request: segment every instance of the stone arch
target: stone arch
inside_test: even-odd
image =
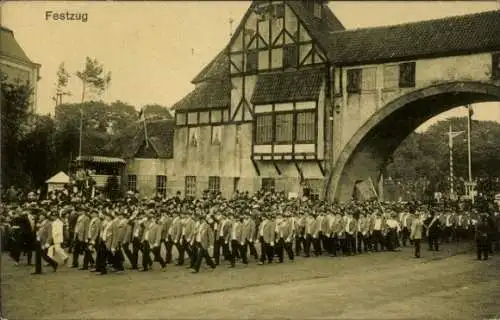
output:
[[[329,197],[341,201],[345,201],[351,198],[352,192],[356,181],[371,177],[373,181],[378,181],[381,171],[385,166],[389,158],[404,139],[424,122],[441,113],[456,107],[474,103],[494,101],[500,101],[500,83],[468,81],[456,81],[437,84],[416,90],[393,100],[375,113],[353,136],[343,149],[338,158],[331,176]]]

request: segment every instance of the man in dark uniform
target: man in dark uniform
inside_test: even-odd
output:
[[[18,208],[16,215],[13,219],[12,223],[13,229],[13,245],[11,249],[11,256],[18,264],[20,260],[21,253],[25,253],[27,257],[27,264],[31,266],[32,253],[35,248],[36,233],[35,235],[35,218],[31,212],[31,206],[27,206],[27,209],[23,211],[21,207]]]
[[[432,212],[430,216],[431,217],[428,217],[424,223],[426,226],[426,234],[428,239],[429,251],[436,250],[434,251],[439,251],[439,237],[441,228],[440,215],[439,213]]]
[[[494,240],[495,244],[494,246],[495,252],[500,252],[500,212],[497,211],[500,209],[497,209],[497,210],[495,213],[493,218],[495,226],[495,236]]]
[[[13,214],[13,217],[11,221],[11,230],[10,237],[9,251],[11,258],[15,261],[16,265],[19,264],[20,260],[22,244],[24,241],[24,234],[21,228],[24,222],[22,216],[22,212],[21,208],[16,208]]]
[[[200,224],[197,230],[196,229],[195,241],[197,248],[196,253],[196,259],[192,266],[192,273],[198,273],[201,266],[202,261],[204,258],[206,262],[212,269],[216,269],[216,265],[211,258],[209,252],[210,248],[212,248],[214,244],[215,238],[214,230],[212,228],[214,221],[210,214],[204,217],[199,216]]]
[[[67,207],[66,209],[68,213],[68,228],[69,232],[68,237],[68,253],[72,253],[75,248],[74,243],[75,245],[74,238],[74,232],[79,215],[78,214],[77,210],[79,210],[79,206],[75,206],[75,208],[71,207]],[[72,199],[76,202],[78,200],[74,199]]]
[[[478,222],[475,227],[475,237],[477,249],[477,260],[483,260],[480,258],[484,257],[484,260],[488,260],[489,250],[488,234],[489,230],[488,221],[488,217],[486,214],[482,214]]]

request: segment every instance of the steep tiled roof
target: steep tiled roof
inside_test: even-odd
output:
[[[0,29],[0,54],[28,64],[32,64],[34,63],[30,60],[14,37],[13,31],[5,27],[1,26]]]
[[[200,72],[191,82],[195,84],[208,80],[220,79],[224,79],[229,77],[229,63],[230,65],[229,58],[227,48],[224,48],[210,63],[203,68]]]
[[[315,17],[313,12],[304,6],[304,1],[288,1],[286,2],[299,18],[311,35],[319,44],[324,50],[328,50],[330,43],[328,39],[331,32],[345,30],[344,26],[342,24],[333,13],[326,3],[323,6],[321,19]]]
[[[274,73],[259,75],[251,101],[254,104],[263,104],[275,102],[280,102],[314,100],[318,98],[325,75],[324,69],[310,69],[306,70]]]
[[[217,108],[230,107],[231,102],[230,98],[231,94],[231,83],[228,76],[227,80],[206,81],[198,84],[193,91],[192,91],[172,106],[172,109],[177,111],[198,109],[202,108],[206,109]]]
[[[500,50],[500,10],[467,15],[389,26],[344,31],[331,33],[327,40],[330,42],[328,55],[330,60],[336,64],[341,65],[369,63],[374,63],[386,61],[452,54],[462,54],[493,50]]]
[[[148,136],[148,140],[149,144],[160,158],[164,158],[169,159],[173,157],[173,143],[175,128],[175,122],[172,120],[147,120],[146,125]],[[122,135],[104,147],[106,154],[110,156],[118,156],[125,159],[133,158],[139,149],[145,142],[144,124],[141,122],[136,122],[124,131]]]
[[[311,34],[326,51],[329,44],[328,37],[332,31],[337,31],[346,29],[329,8],[327,4],[323,4],[322,17],[321,19],[316,18],[312,12],[304,6],[304,1],[293,0],[286,2],[302,22]],[[191,82],[194,84],[211,79],[224,79],[225,77],[229,77],[229,67],[230,65],[228,53],[228,45],[207,65],[199,73]],[[243,26],[243,23],[249,14],[257,4],[256,2],[252,2],[252,3],[234,33],[234,38],[239,33]]]

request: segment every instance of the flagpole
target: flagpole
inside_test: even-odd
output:
[[[80,108],[80,121],[79,144],[79,157],[83,156],[82,155],[82,140],[83,122],[83,111],[81,107]]]
[[[233,23],[234,21],[230,16],[229,21],[229,38],[231,39],[233,35]]]
[[[454,138],[463,133],[463,131],[459,131],[455,132],[452,131],[452,123],[450,122],[449,128],[449,132],[447,133],[449,140],[449,156],[450,182],[450,200],[454,193],[454,181],[453,162],[453,138]]]
[[[449,160],[450,180],[450,199],[453,195],[454,191],[454,183],[453,164],[453,138],[452,125],[450,121],[449,130]]]
[[[468,111],[468,115],[467,119],[468,119],[467,123],[468,143],[468,168],[469,182],[472,182],[472,177],[471,158],[471,105],[468,105],[467,107]]]
[[[467,106],[467,134],[468,136],[467,140],[468,146],[468,164],[469,186],[469,191],[468,189],[469,194],[472,204],[474,204],[474,187],[472,179],[472,174],[471,153],[471,119],[473,112],[472,106],[469,103]]]
[[[142,118],[143,122],[145,135],[146,144],[146,147],[149,147],[148,136],[147,127],[146,123],[145,110],[141,111],[143,112],[142,114],[143,120]]]

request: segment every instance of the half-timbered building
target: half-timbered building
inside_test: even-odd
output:
[[[175,175],[184,175],[186,195],[200,194],[203,190],[220,191],[227,197],[236,190],[253,191],[263,188],[299,194],[304,188],[315,194],[319,194],[323,188],[325,177],[325,144],[327,140],[325,129],[329,96],[325,44],[321,40],[330,32],[345,29],[328,7],[326,1],[253,1],[227,46],[193,80],[194,90],[173,106],[176,112],[175,151]]]
[[[227,197],[237,190],[251,192],[264,188],[300,195],[305,193],[343,200],[351,199],[356,183],[371,178],[374,186],[390,155],[405,137],[427,119],[467,101],[471,103],[498,99],[489,95],[478,98],[474,90],[492,93],[497,87],[488,88],[485,82],[498,83],[500,52],[499,32],[500,10],[390,26],[346,30],[324,1],[253,1],[227,44],[211,62],[193,79],[194,89],[174,105],[175,113],[174,155],[171,181],[177,190],[193,196],[201,194],[204,190],[219,191]],[[429,98],[418,100],[422,107],[413,107],[411,100],[425,95],[420,92],[427,92]],[[463,97],[456,95],[465,90],[471,91]],[[400,108],[401,113],[393,112],[391,108]]]

